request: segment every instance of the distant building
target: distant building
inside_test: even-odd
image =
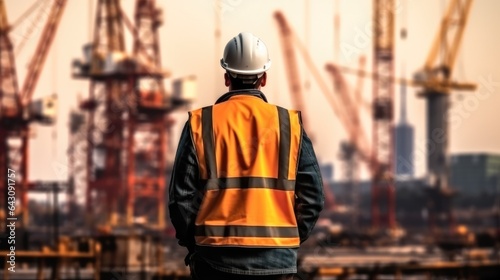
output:
[[[476,153],[478,154],[457,154],[451,156],[451,160],[450,183],[453,188],[464,194],[470,194],[491,193],[500,192],[500,154]]]
[[[320,164],[320,171],[322,176],[322,180],[326,183],[329,183],[333,181],[334,177],[334,168],[333,164]]]
[[[397,176],[403,176],[414,177],[414,164],[413,160],[414,140],[414,128],[410,125],[406,123],[401,123],[396,125],[395,132],[395,167],[395,171]]]
[[[408,188],[414,189],[423,190],[425,186],[425,181],[423,178],[419,178],[413,177],[412,179],[406,180],[395,180],[394,185],[397,189]],[[349,195],[350,188],[349,190],[350,183],[346,181],[334,181],[329,184],[330,187],[335,194],[344,195]],[[360,194],[371,194],[372,184],[371,180],[362,180],[358,182],[358,189]]]
[[[414,127],[407,122],[406,101],[406,85],[403,84],[401,87],[400,122],[396,125],[395,130],[395,157],[394,162],[395,172],[396,176],[401,176],[413,178],[414,174],[414,164],[413,160],[414,142]]]

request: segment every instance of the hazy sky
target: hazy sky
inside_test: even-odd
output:
[[[309,47],[309,52],[327,85],[332,84],[324,70],[324,64],[334,60],[334,44],[340,44],[339,63],[356,69],[359,55],[367,56],[367,70],[371,70],[371,39],[370,28],[372,0],[319,0],[315,1],[295,0],[221,0],[221,6],[217,6],[214,0],[157,1],[164,11],[164,24],[160,29],[162,60],[163,66],[172,72],[172,79],[195,74],[198,78],[199,97],[194,107],[211,104],[225,90],[219,60],[226,42],[241,31],[250,31],[260,37],[268,45],[272,62],[267,85],[263,90],[271,102],[287,107],[291,105],[278,27],[273,17],[275,10],[281,10],[295,31]],[[500,102],[500,51],[500,33],[494,30],[500,25],[500,0],[476,0],[473,4],[454,75],[457,80],[479,83],[478,91],[472,93],[468,92],[452,94],[450,152],[500,152],[500,130],[498,125]],[[70,0],[67,7],[35,92],[35,98],[55,92],[59,97],[60,103],[58,124],[53,128],[34,127],[35,135],[31,143],[30,175],[32,179],[66,179],[65,168],[67,161],[68,131],[67,127],[69,110],[76,107],[76,94],[88,95],[88,82],[71,79],[71,59],[82,57],[81,46],[89,41],[89,27],[94,25],[89,20],[90,1]],[[406,76],[411,77],[413,73],[422,67],[448,1],[440,0],[400,0],[397,7],[396,34],[404,24],[409,32],[406,41],[396,38],[396,72],[399,77],[402,73],[401,66],[405,64]],[[303,83],[307,80],[312,84],[307,94],[304,114],[310,119],[309,134],[314,135],[316,152],[322,162],[334,162],[336,166],[336,179],[340,179],[340,165],[338,159],[338,144],[346,135],[312,77],[298,57]],[[425,173],[425,102],[416,97],[416,89],[408,88],[408,110],[409,120],[416,128],[416,169],[418,177]],[[44,24],[33,23],[36,14],[12,31],[11,37],[16,47],[23,37],[28,37],[27,43],[16,58],[20,85],[24,79],[25,70],[45,22],[47,12],[42,17]],[[9,22],[13,21],[30,6],[33,1],[6,0]],[[341,23],[340,42],[334,42],[333,17],[338,4]],[[222,33],[218,50],[214,35],[216,10],[221,16]],[[178,120],[173,137],[177,143],[181,127],[187,117],[187,112],[176,114]],[[122,4],[129,18],[133,18],[134,0],[123,0]],[[369,100],[371,93],[371,81],[367,79],[364,83],[364,99]],[[370,124],[367,112],[364,112],[366,134],[370,135]],[[354,77],[346,76],[352,86],[355,81]],[[397,98],[399,90],[395,85]]]

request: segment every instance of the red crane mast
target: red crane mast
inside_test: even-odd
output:
[[[134,22],[130,21],[121,8],[119,0],[98,0],[93,42],[85,48],[87,61],[75,60],[76,73],[75,78],[90,79],[89,98],[81,103],[80,108],[88,112],[86,124],[86,193],[87,221],[93,225],[130,226],[140,218],[152,228],[163,229],[165,225],[165,190],[167,166],[167,136],[172,123],[168,117],[169,113],[185,103],[181,100],[173,100],[165,91],[163,80],[168,74],[161,66],[158,29],[162,23],[162,12],[156,5],[154,0],[138,0],[135,7]],[[133,33],[133,44],[132,55],[127,54],[124,42],[124,25]]]
[[[20,196],[21,206],[17,210],[22,213],[22,222],[25,227],[29,219],[27,204],[27,193],[30,188],[28,166],[29,152],[28,145],[30,123],[37,120],[30,112],[29,107],[33,94],[47,55],[54,38],[62,16],[67,0],[54,0],[48,17],[35,51],[30,61],[24,83],[21,91],[19,91],[12,43],[9,37],[11,27],[8,22],[4,0],[0,0],[0,170],[0,211],[4,211],[5,193],[8,186],[7,181],[7,171],[11,169],[16,171],[16,194]]]
[[[394,92],[392,79],[394,72],[394,0],[374,0],[373,29],[374,34],[373,43],[373,72],[378,74],[373,81],[373,89],[372,114],[373,122],[372,133],[373,149],[372,162],[376,163],[372,177],[371,219],[372,227],[377,228],[383,226],[392,229],[396,227],[395,212],[395,191],[393,171],[394,147],[393,123],[394,99]]]

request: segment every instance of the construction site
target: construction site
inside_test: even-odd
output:
[[[493,0],[306,0],[284,1],[217,0],[197,1],[114,0],[0,0],[0,279],[74,279],[129,280],[191,279],[183,260],[188,250],[178,245],[168,211],[168,187],[180,133],[190,110],[212,104],[227,91],[219,63],[225,42],[243,30],[258,34],[269,48],[272,62],[267,86],[261,89],[270,103],[301,111],[302,123],[314,145],[323,175],[325,206],[310,238],[300,246],[297,279],[487,279],[500,280],[500,135],[497,123],[500,105],[500,37],[493,27],[500,25],[500,2]]]

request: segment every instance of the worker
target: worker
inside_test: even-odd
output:
[[[180,137],[169,188],[169,205],[170,217],[180,244],[189,250],[184,263],[190,266],[192,279],[292,279],[297,270],[297,254],[299,246],[308,238],[323,208],[324,200],[321,176],[312,144],[301,124],[300,112],[269,104],[264,93],[259,90],[266,85],[268,70],[271,64],[266,44],[251,33],[244,32],[239,34],[227,43],[220,64],[225,70],[224,81],[229,91],[218,98],[214,105],[191,111]]]

